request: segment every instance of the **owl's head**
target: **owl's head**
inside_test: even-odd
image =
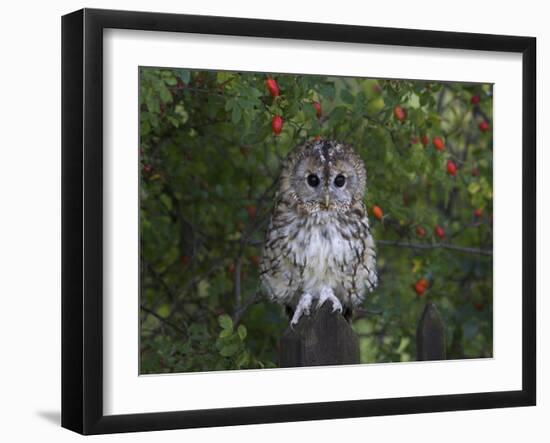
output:
[[[298,205],[308,212],[313,212],[331,210],[342,212],[348,211],[354,203],[360,201],[364,198],[366,183],[366,173],[363,161],[350,145],[346,145],[330,140],[321,140],[308,142],[295,148],[289,155],[282,174],[281,191],[287,191],[297,201]]]

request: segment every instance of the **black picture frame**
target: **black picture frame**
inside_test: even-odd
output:
[[[94,434],[339,418],[536,405],[536,399],[536,38],[524,37],[385,28],[157,13],[83,9],[64,16],[62,20],[62,426],[83,434]],[[522,389],[515,391],[396,398],[183,411],[106,416],[103,412],[102,274],[103,264],[103,150],[102,146],[103,128],[103,30],[108,28],[309,40],[505,52],[522,54],[523,75],[522,144],[523,165],[522,300]]]

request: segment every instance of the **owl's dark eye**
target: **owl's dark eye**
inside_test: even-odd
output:
[[[339,175],[335,177],[334,182],[335,186],[339,187],[343,187],[346,181],[346,179],[343,175]]]
[[[310,174],[309,176],[308,174],[307,181],[308,185],[312,187],[316,187],[319,185],[320,181],[320,180],[318,176],[314,174]]]

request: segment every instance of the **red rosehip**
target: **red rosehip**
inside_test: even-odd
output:
[[[252,220],[256,217],[257,211],[257,210],[256,206],[252,205],[246,207],[247,214],[249,219]]]
[[[456,176],[457,171],[457,167],[455,163],[453,161],[449,160],[448,159],[447,166],[447,171],[450,175],[455,176]]]
[[[417,226],[416,229],[416,234],[419,238],[423,238],[426,234],[426,230],[421,226]]]
[[[280,92],[279,87],[276,81],[276,80],[270,78],[266,80],[266,85],[268,90],[272,97],[276,97],[280,95]]]
[[[434,229],[434,232],[437,237],[441,239],[444,239],[445,237],[445,232],[443,228],[441,226],[437,225]]]
[[[484,120],[480,122],[478,126],[481,132],[487,132],[489,129],[489,125],[487,121]]]
[[[283,120],[281,116],[277,115],[274,115],[272,119],[272,128],[273,132],[275,135],[279,135],[281,133],[283,125]]]
[[[422,135],[420,139],[421,142],[423,146],[427,146],[429,143],[429,137],[426,135]]]
[[[429,283],[427,279],[423,278],[420,278],[417,283],[427,289],[429,287]]]
[[[473,95],[470,101],[472,105],[478,105],[480,102],[480,96],[478,95]]]
[[[407,114],[406,109],[402,107],[400,105],[396,105],[393,110],[394,116],[398,121],[403,122],[406,118]]]
[[[316,115],[318,119],[319,118],[322,116],[322,111],[321,104],[319,102],[315,101],[314,103],[313,101],[313,105],[316,111]]]
[[[483,213],[483,209],[482,208],[478,208],[473,211],[473,215],[477,218],[479,218],[481,217]]]
[[[383,216],[383,212],[381,208],[380,207],[375,205],[375,206],[372,207],[372,212],[374,217],[380,220],[382,220]]]
[[[444,142],[441,137],[434,137],[432,141],[433,144],[436,150],[443,151],[445,146]]]
[[[152,165],[148,164],[144,164],[146,165],[143,165],[143,172],[148,175],[152,173],[154,169]]]
[[[372,90],[375,94],[379,94],[383,91],[382,90],[381,86],[377,83],[376,83],[372,85]]]
[[[182,255],[180,258],[180,262],[183,267],[185,267],[189,264],[190,260],[190,257],[186,255]]]
[[[424,294],[426,290],[426,286],[425,286],[419,281],[414,284],[414,288],[416,293],[419,297],[423,295]]]
[[[413,145],[418,143],[419,141],[418,137],[416,136],[412,136],[410,140],[410,143]]]

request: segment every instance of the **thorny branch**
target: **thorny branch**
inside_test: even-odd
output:
[[[447,243],[435,243],[431,244],[427,243],[415,243],[395,241],[383,240],[378,240],[376,243],[379,245],[400,247],[400,248],[423,249],[423,250],[430,249],[446,249],[469,254],[492,256],[493,254],[492,250],[488,250],[470,247],[465,247]]]
[[[166,319],[159,315],[153,310],[150,309],[143,305],[140,305],[140,309],[147,313],[147,314],[151,315],[161,322],[163,324],[165,324],[169,326],[184,336],[187,336],[187,332],[175,324]]]

